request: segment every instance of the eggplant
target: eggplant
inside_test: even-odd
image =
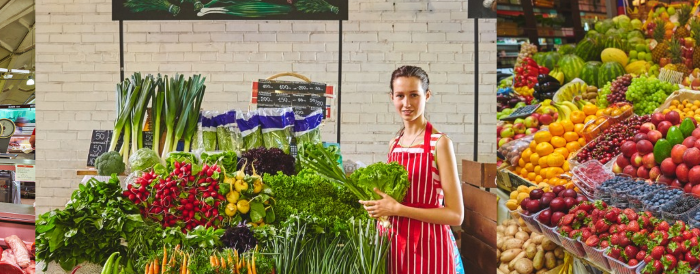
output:
[[[539,83],[541,84],[550,83],[559,83],[559,81],[557,79],[550,75],[546,74],[539,74],[537,78]]]
[[[546,93],[551,92],[556,92],[561,86],[561,85],[557,80],[556,84],[555,82],[548,82],[541,85],[542,87],[542,91]]]

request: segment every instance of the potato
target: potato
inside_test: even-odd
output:
[[[545,254],[544,251],[538,251],[534,257],[533,262],[533,266],[536,270],[540,270],[544,268],[545,264],[544,257]]]
[[[537,271],[535,274],[547,274],[549,270],[545,268],[542,269]]]
[[[513,219],[509,219],[505,221],[503,225],[506,227],[513,225],[517,225],[517,221]]]
[[[557,266],[557,263],[555,258],[553,252],[548,252],[544,254],[545,260],[545,266],[549,269],[551,269]]]
[[[544,251],[544,250],[541,245],[537,245],[536,247],[537,251]]]
[[[544,239],[542,243],[542,246],[545,251],[551,251],[557,248],[558,246],[557,244],[547,238]]]
[[[529,239],[523,243],[522,249],[527,249],[528,246],[533,245],[531,241]]]
[[[497,232],[497,237],[504,237],[505,236],[504,231],[500,232]]]
[[[500,250],[504,250],[503,247],[504,242],[505,244],[505,239],[503,238],[497,238],[497,248]]]
[[[527,258],[520,258],[515,262],[514,267],[517,272],[521,274],[529,274],[533,272],[533,263]]]
[[[501,262],[506,263],[507,263],[514,259],[522,250],[520,249],[510,249],[512,250],[507,250],[502,253],[500,259]]]
[[[497,228],[497,233],[503,233],[505,230],[505,226],[501,225],[498,225]]]
[[[508,268],[508,264],[506,263],[501,263],[501,264],[498,269],[502,271],[504,273],[510,273],[511,270]]]
[[[505,233],[506,236],[514,236],[518,231],[518,226],[516,225],[511,225],[506,228]]]
[[[520,231],[526,233],[526,234],[530,234],[532,232],[528,227],[523,224],[523,226],[522,226]]]
[[[541,244],[544,239],[544,235],[534,232],[530,235],[530,238],[534,244]]]
[[[526,257],[529,259],[533,259],[537,253],[538,253],[535,245],[529,244],[525,249],[526,253]]]
[[[509,262],[509,268],[514,269],[515,269],[515,264],[519,259],[524,258],[525,258],[525,252],[523,251],[521,251],[514,259]]]
[[[519,239],[523,241],[525,241],[529,240],[529,234],[526,232],[522,231],[515,233],[515,238]]]
[[[497,269],[497,274],[506,274],[503,272],[499,269]]]
[[[497,257],[497,261],[500,260],[501,252],[498,248],[497,250],[497,255],[496,253]]]
[[[554,250],[554,254],[555,258],[559,259],[563,259],[564,257],[564,252],[563,247],[559,246]]]
[[[519,239],[513,238],[505,241],[503,248],[506,250],[513,249],[521,249],[523,246],[523,241]]]

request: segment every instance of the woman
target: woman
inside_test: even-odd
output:
[[[402,203],[397,202],[389,196],[376,189],[374,190],[384,198],[374,201],[360,201],[372,218],[389,216],[391,221],[392,242],[389,257],[389,271],[396,274],[411,273],[451,274],[464,272],[450,227],[462,225],[463,218],[463,204],[452,142],[447,136],[433,128],[424,115],[425,104],[432,97],[427,73],[419,67],[403,66],[393,72],[390,85],[392,102],[403,121],[404,126],[391,143],[387,162],[398,162],[407,168],[411,185]]]

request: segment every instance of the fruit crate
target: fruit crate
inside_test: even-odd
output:
[[[577,256],[581,258],[586,258],[586,252],[583,247],[583,246],[580,241],[579,242],[580,237],[575,238],[577,239],[572,239],[567,236],[564,236],[560,234],[558,228],[556,231],[559,238],[562,246],[573,255]]]
[[[586,142],[590,142],[599,136],[601,132],[609,127],[613,124],[610,117],[604,117],[599,124],[595,124],[598,119],[591,120],[585,124],[581,131],[583,136],[586,140]]]
[[[522,185],[527,187],[534,186],[531,182],[509,170],[507,171],[508,175],[511,186],[512,189],[516,189],[518,186]]]
[[[541,210],[538,212],[533,214],[527,215],[520,213],[520,218],[522,218],[526,225],[531,231],[535,231],[539,233],[543,233],[538,221],[538,217],[543,210]]]
[[[550,227],[538,222],[540,226],[543,235],[555,243],[560,246],[562,246],[562,244],[557,232],[556,231],[557,227],[556,226],[552,227]]]
[[[642,270],[646,265],[647,264],[642,264],[636,268],[636,274],[642,274]],[[697,274],[700,267],[700,264],[693,269],[691,271],[689,274]]]
[[[608,260],[604,257],[604,252],[608,250],[609,248],[596,249],[596,248],[588,246],[584,243],[580,242],[585,252],[588,259],[599,267],[609,273],[611,269]]]
[[[619,103],[615,103],[615,108],[620,108],[625,105],[629,105],[630,107],[626,110],[617,115],[609,115],[603,114],[604,117],[607,117],[611,119],[611,125],[614,124],[618,123],[625,120],[630,117],[634,114],[633,109],[633,105],[626,103],[621,102]]]
[[[607,254],[608,249],[607,248],[606,253],[603,253],[604,257],[607,259],[611,269],[616,274],[636,274],[637,272],[637,268],[645,266],[645,262],[643,261],[634,266],[630,266],[611,257]]]
[[[668,189],[668,187],[664,185],[654,184],[659,187],[661,187],[657,190],[653,191],[653,192],[642,195],[634,195],[628,194],[627,196],[629,205],[629,209],[630,208],[636,211],[641,211],[644,209],[644,205],[641,201],[644,197],[648,195],[658,191],[662,189]]]

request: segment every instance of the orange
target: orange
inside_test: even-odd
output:
[[[562,120],[561,123],[565,131],[568,132],[574,131],[574,123],[572,121],[568,120]]]
[[[582,123],[578,123],[580,124],[575,124],[574,131],[577,135],[582,135],[583,130],[584,126],[584,124]]]
[[[564,173],[563,169],[559,167],[552,167],[551,169],[550,167],[546,174],[546,177],[549,178],[553,178],[563,173]]]
[[[560,122],[554,122],[550,124],[549,125],[549,132],[554,136],[562,136],[565,131],[564,127],[563,126]]]
[[[605,113],[605,109],[599,109],[596,113],[595,115],[597,116],[601,116]]]
[[[541,143],[548,142],[551,140],[552,136],[550,132],[548,131],[540,131],[535,133],[534,139],[538,144]]]
[[[544,142],[546,143],[541,143],[537,145],[536,149],[536,153],[542,157],[542,156],[546,156],[552,153],[554,149],[550,143],[548,143]]]
[[[574,123],[583,123],[585,119],[586,115],[583,111],[578,110],[576,111],[571,112],[570,117],[570,121]]]
[[[524,167],[524,169],[529,170],[527,171],[532,172],[534,171],[534,167],[532,163],[526,163]]]
[[[676,106],[680,104],[680,101],[676,99],[672,100],[671,104],[672,106]]]
[[[580,135],[575,132],[566,132],[564,135],[564,139],[568,142],[570,142],[578,140],[579,136]]]
[[[700,107],[700,100],[694,100],[693,103],[693,105]]]
[[[523,158],[521,157],[518,161],[518,166],[523,167],[524,167],[526,163],[525,162]]]
[[[578,141],[573,141],[566,144],[566,148],[569,152],[574,153],[578,151],[582,147]]]
[[[514,171],[514,173],[519,174],[520,174],[520,173],[522,169],[522,167],[516,167]]]
[[[535,173],[539,174],[542,169],[542,166],[541,168],[538,164],[536,167],[535,165],[533,172],[535,172]]]
[[[691,102],[687,99],[684,99],[684,100],[680,102],[684,105],[690,104],[689,103]]]
[[[578,139],[578,143],[579,143],[581,147],[585,146],[586,144],[587,143],[585,138],[582,137]]]
[[[530,162],[530,157],[532,153],[532,151],[528,148],[523,151],[521,155],[521,159],[525,159],[523,160],[527,163]]]
[[[539,162],[540,157],[538,153],[533,153],[530,155],[529,162],[533,164],[538,164]]]
[[[540,183],[543,181],[543,177],[540,175],[536,175],[535,182]]]
[[[559,147],[561,148],[556,148],[553,153],[557,153],[564,156],[566,158],[568,157],[569,153],[570,153],[566,147]]]
[[[520,173],[521,178],[522,177],[526,177],[529,172],[525,169],[523,168]]]
[[[595,115],[588,115],[584,121],[584,125],[585,124],[592,120],[594,120],[598,117]]]
[[[547,157],[541,157],[538,161],[539,166],[542,168],[541,172],[548,167],[547,164]],[[543,176],[544,178],[544,175]]]
[[[568,171],[570,170],[569,161],[565,161],[563,165],[562,166],[562,167],[564,171]]]
[[[667,109],[662,110],[662,114],[668,114],[666,113],[670,112],[671,109],[669,108]]]
[[[535,179],[537,175],[535,173],[531,172],[529,174],[528,172],[527,179],[530,181],[535,181]]]
[[[565,146],[567,141],[566,140],[565,138],[558,136],[554,136],[550,142],[553,147],[556,148],[564,147]]]
[[[529,147],[530,149],[535,150],[536,148],[537,142],[533,140],[532,142],[531,140]]]
[[[585,105],[582,110],[587,115],[595,115],[598,110],[597,106],[592,104],[587,104],[589,105]]]
[[[565,161],[565,160],[564,156],[558,153],[551,153],[547,158],[547,162],[548,166],[553,167],[561,167]]]

